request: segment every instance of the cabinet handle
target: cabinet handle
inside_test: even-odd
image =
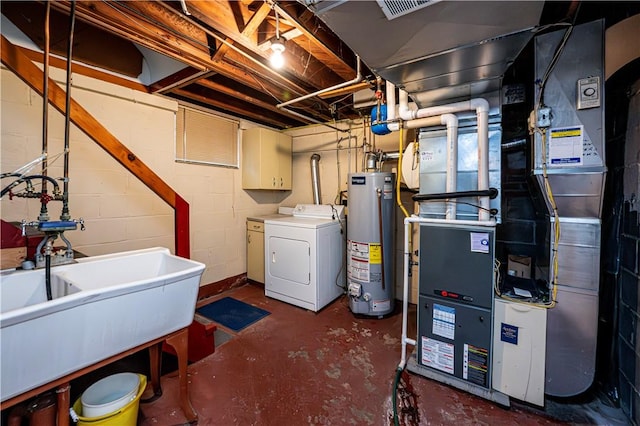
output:
[[[248,233],[247,238],[248,243],[251,243],[251,234],[249,234]]]
[[[274,176],[273,179],[272,185],[275,187],[276,185],[276,179]]]
[[[283,187],[283,179],[281,176],[280,181],[280,186]]]

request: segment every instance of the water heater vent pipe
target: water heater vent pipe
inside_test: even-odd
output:
[[[319,180],[319,162],[321,158],[320,154],[315,153],[310,157],[311,173],[312,185],[313,199],[313,203],[317,205],[321,204],[321,192]]]

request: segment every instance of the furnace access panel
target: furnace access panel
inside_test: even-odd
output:
[[[490,388],[491,369],[492,316],[495,227],[423,224],[420,227],[420,243],[418,331],[418,364],[455,377],[483,388]]]

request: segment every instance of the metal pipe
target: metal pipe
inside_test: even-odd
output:
[[[47,1],[45,11],[44,34],[43,71],[43,106],[42,129],[42,154],[43,158],[42,165],[42,170],[41,174],[43,175],[41,193],[41,207],[38,219],[41,221],[47,221],[49,217],[47,210],[47,180],[43,177],[47,175],[47,163],[48,141],[48,120],[49,88],[48,84],[49,76],[50,37],[50,2]]]
[[[378,201],[377,205],[378,209],[378,224],[380,239],[380,252],[381,260],[380,264],[381,268],[381,284],[382,290],[385,290],[385,271],[384,266],[385,262],[384,253],[384,240],[383,225],[382,194],[382,190],[378,187],[376,191],[377,193]]]
[[[280,108],[281,110],[298,117],[303,119],[309,122],[326,126],[332,129],[340,132],[347,133],[348,131],[349,130],[344,130],[326,123],[307,116],[287,108]]]
[[[184,14],[187,15],[191,15],[187,8],[186,1],[184,0],[180,0],[180,1],[182,8]]]
[[[75,19],[76,1],[71,1],[69,38],[67,48],[66,86],[65,121],[64,150],[64,162],[63,199],[63,204],[61,212],[60,219],[64,221],[70,220],[70,216],[68,203],[69,195],[69,149],[70,127],[70,103],[71,98],[70,94],[73,50],[73,46]]]
[[[321,192],[319,180],[319,162],[321,158],[320,154],[315,153],[310,157],[311,173],[312,185],[313,199],[313,203],[317,205],[321,204],[322,202]]]
[[[338,84],[334,86],[317,91],[276,105],[277,108],[281,108],[322,94],[327,92],[345,87],[362,81],[360,56],[356,55],[357,64],[356,65],[356,77],[349,81]]]

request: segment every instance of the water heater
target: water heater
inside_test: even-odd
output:
[[[348,180],[347,250],[347,279],[350,309],[353,313],[380,317],[393,311],[394,307],[394,253],[393,228],[395,224],[394,213],[394,174],[386,172],[349,173]]]

